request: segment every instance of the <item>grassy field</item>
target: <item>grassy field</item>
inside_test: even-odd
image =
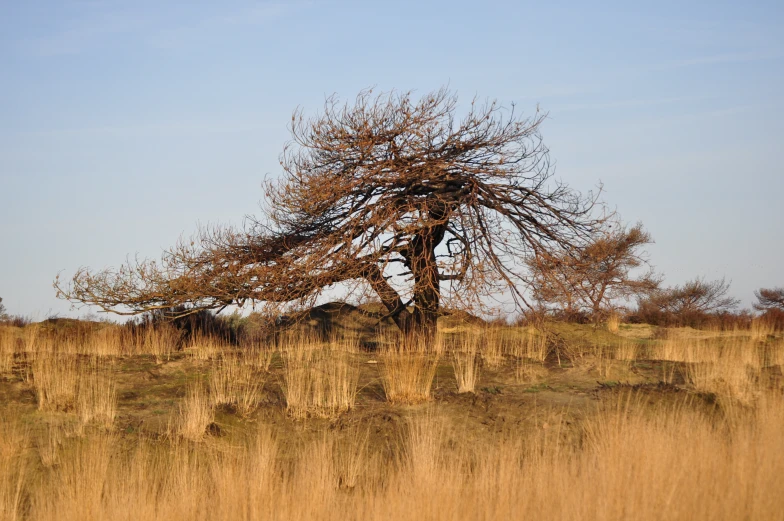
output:
[[[749,330],[703,331],[610,323],[605,329],[552,322],[538,328],[482,328],[474,324],[443,324],[433,345],[404,345],[391,334],[372,340],[341,337],[328,342],[303,335],[282,335],[275,344],[229,345],[215,338],[196,336],[177,349],[179,333],[165,326],[135,334],[113,325],[35,324],[22,328],[0,327],[0,519],[63,520],[450,519],[691,520],[784,519],[781,481],[784,476],[784,339],[758,322]]]

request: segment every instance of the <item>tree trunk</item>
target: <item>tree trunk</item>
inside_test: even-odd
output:
[[[592,300],[592,312],[593,316],[592,318],[595,323],[598,323],[601,316],[601,308],[606,290],[606,285],[601,285],[598,295]]]
[[[429,272],[426,277],[421,277],[415,282],[414,297],[415,305],[412,318],[412,332],[422,336],[424,341],[429,343],[434,338],[437,328],[437,320],[439,316],[440,296],[440,291],[437,271],[434,278]]]
[[[436,247],[442,242],[446,233],[445,217],[450,210],[446,204],[435,202],[429,212],[429,217],[438,224],[422,227],[420,232],[414,235],[408,248],[403,254],[406,266],[410,269],[414,279],[413,296],[414,309],[412,313],[408,311],[399,295],[385,280],[378,266],[369,266],[364,275],[399,328],[410,341],[424,341],[429,347],[436,333],[437,322],[440,312],[440,275],[435,252]]]
[[[410,268],[414,277],[413,299],[414,305],[412,333],[419,335],[429,345],[435,336],[437,327],[437,320],[440,314],[440,277],[435,250],[445,236],[446,227],[443,223],[434,226],[425,228],[413,238],[412,245],[408,259]],[[442,222],[445,209],[441,209],[438,213],[432,216]]]
[[[389,284],[384,278],[380,269],[375,265],[371,265],[366,268],[364,275],[365,278],[376,293],[392,319],[401,331],[406,335],[410,334],[413,322],[411,314],[406,308],[398,293]]]

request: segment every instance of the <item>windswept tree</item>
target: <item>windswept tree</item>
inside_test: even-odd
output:
[[[703,278],[698,277],[679,286],[663,289],[656,292],[647,298],[641,299],[638,304],[638,314],[644,319],[652,323],[679,323],[684,324],[701,322],[705,316],[728,312],[739,305],[739,300],[729,295],[730,283],[723,278],[712,281],[707,281]]]
[[[773,310],[776,310],[784,312],[784,288],[779,287],[775,288],[761,288],[754,292],[758,302],[753,303],[754,310],[765,312]]]
[[[335,284],[359,281],[374,292],[402,331],[432,333],[445,296],[468,305],[478,305],[485,295],[507,290],[518,306],[526,306],[525,286],[529,279],[519,259],[527,255],[577,247],[589,239],[603,220],[596,217],[596,197],[590,193],[584,195],[554,179],[548,153],[540,135],[543,113],[524,118],[492,101],[459,107],[456,96],[443,88],[414,101],[410,93],[373,95],[371,91],[360,92],[354,103],[341,104],[334,96],[326,101],[323,112],[308,120],[300,110],[294,113],[290,128],[292,139],[281,156],[282,178],[267,183],[261,217],[249,220],[242,229],[220,228],[201,230],[191,241],[183,241],[164,253],[161,261],[135,260],[115,269],[94,272],[81,267],[69,283],[54,282],[60,296],[77,303],[91,304],[115,313],[132,314],[184,305],[184,313],[244,304],[309,303]]]
[[[631,298],[649,295],[658,289],[661,279],[650,265],[644,247],[654,241],[641,223],[627,228],[616,222],[608,222],[606,227],[598,231],[583,248],[576,249],[572,248],[536,251],[525,260],[531,272],[533,295],[541,303],[557,307],[561,312],[571,316],[588,312],[596,319],[619,304]]]

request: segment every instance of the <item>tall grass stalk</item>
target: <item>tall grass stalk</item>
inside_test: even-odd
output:
[[[185,396],[179,407],[178,415],[175,420],[175,425],[172,433],[186,439],[193,441],[199,441],[203,439],[207,428],[214,420],[214,405],[207,392],[201,384],[190,384],[187,389]]]
[[[29,443],[29,429],[16,419],[7,419],[3,417],[0,421],[0,521],[15,521],[23,518],[22,501],[28,466],[27,461],[24,457],[24,452]]]
[[[89,366],[80,370],[77,389],[76,406],[76,411],[82,425],[95,424],[105,429],[111,429],[117,412],[117,399],[116,386],[106,367],[94,360]]]
[[[185,347],[186,353],[193,358],[197,360],[205,360],[218,359],[223,353],[227,352],[230,348],[226,342],[219,338],[197,331],[192,334]]]
[[[70,410],[75,406],[79,381],[79,371],[76,358],[71,355],[44,355],[40,354],[32,361],[32,381],[37,399],[39,410]]]
[[[619,332],[620,328],[621,318],[618,313],[613,312],[608,316],[606,323],[606,327],[609,332],[615,334]]]
[[[244,358],[234,355],[228,355],[213,363],[210,379],[210,395],[215,405],[230,405],[236,408],[241,415],[246,416],[253,412],[257,407],[262,389],[267,375],[257,370],[255,366],[248,364]]]
[[[428,352],[424,346],[415,346],[411,348],[396,346],[390,346],[383,350],[380,356],[382,363],[380,367],[383,384],[387,400],[393,403],[405,403],[410,404],[428,401],[431,397],[431,391],[433,382],[439,362],[439,356]]]
[[[10,373],[13,367],[16,344],[16,336],[12,330],[8,327],[0,326],[0,375]]]
[[[476,384],[479,378],[480,366],[475,346],[467,346],[466,348],[453,352],[452,357],[453,366],[458,390],[458,393],[474,392]]]
[[[34,519],[38,521],[190,519],[200,521],[312,519],[339,520],[386,520],[517,519],[523,511],[527,517],[544,520],[671,520],[760,519],[781,520],[780,478],[784,471],[784,436],[784,403],[780,394],[765,395],[750,409],[726,423],[686,402],[652,409],[634,395],[619,395],[582,419],[580,443],[573,443],[559,434],[558,425],[522,436],[519,432],[490,434],[484,439],[456,436],[438,413],[414,415],[403,435],[400,457],[372,459],[367,452],[344,453],[348,445],[330,429],[317,434],[300,449],[284,454],[266,427],[246,443],[232,443],[218,449],[209,444],[186,445],[176,441],[121,444],[103,434],[76,440],[58,464],[41,470],[36,479],[19,478],[21,448],[12,450],[12,464],[0,465],[4,519]],[[371,461],[377,461],[382,471],[369,473]],[[12,447],[24,446],[24,442],[14,441]]]
[[[322,417],[334,417],[352,408],[356,400],[358,389],[359,369],[353,360],[357,348],[355,344],[349,342],[317,343],[304,339],[285,345],[282,354],[284,359],[283,388],[288,413],[294,418],[301,419],[309,416]]]

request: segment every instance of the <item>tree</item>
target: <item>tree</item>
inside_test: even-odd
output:
[[[588,312],[596,319],[605,311],[613,308],[615,302],[637,296],[648,295],[658,289],[661,279],[649,265],[645,252],[640,249],[653,242],[649,233],[638,223],[629,229],[616,222],[599,231],[583,248],[551,251],[541,251],[525,259],[532,273],[532,284],[534,295],[538,301],[557,305],[566,315],[573,316],[579,313]],[[647,266],[648,270],[636,277],[632,275],[633,270]]]
[[[754,292],[757,299],[757,302],[753,304],[754,309],[763,312],[774,310],[784,311],[784,288],[776,287],[778,288],[761,288]]]
[[[5,307],[2,303],[3,298],[0,298],[0,320],[5,320],[7,317],[7,312]]]
[[[161,262],[131,260],[117,270],[92,271],[81,267],[67,286],[55,281],[58,294],[74,302],[96,305],[107,311],[131,314],[184,304],[189,312],[247,304],[313,302],[327,288],[353,280],[374,291],[393,320],[405,332],[433,333],[445,288],[450,299],[469,305],[479,305],[484,295],[507,288],[518,306],[528,305],[523,292],[527,275],[519,269],[521,255],[577,246],[589,238],[602,221],[593,214],[598,202],[592,193],[584,195],[553,179],[547,148],[543,145],[539,130],[545,115],[539,112],[526,119],[494,102],[482,104],[474,100],[458,120],[457,97],[444,88],[413,101],[410,93],[373,95],[371,90],[360,92],[354,104],[340,104],[336,97],[327,98],[322,114],[307,120],[300,109],[294,112],[290,128],[292,139],[281,156],[282,179],[265,183],[266,198],[261,218],[250,218],[242,229],[224,228],[203,229],[190,241],[182,241],[164,253]]]
[[[641,299],[638,306],[639,315],[649,322],[662,321],[655,317],[663,317],[666,322],[674,321],[684,323],[689,322],[694,323],[701,316],[726,312],[730,311],[738,305],[740,300],[727,295],[731,284],[723,278],[711,282],[699,277],[680,285],[658,291],[646,299]]]

